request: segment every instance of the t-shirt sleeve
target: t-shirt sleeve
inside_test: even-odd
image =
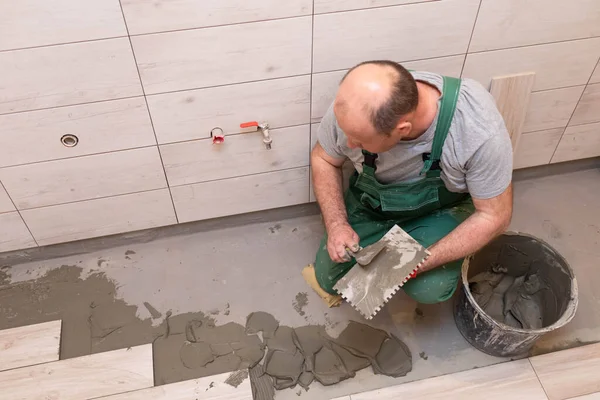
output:
[[[342,149],[338,142],[338,135],[342,134],[344,133],[338,132],[335,116],[332,104],[322,119],[317,131],[317,140],[326,153],[330,156],[336,158],[344,158],[346,157],[342,150]]]
[[[473,155],[467,163],[466,168],[466,181],[469,193],[475,198],[480,199],[489,199],[497,196],[504,192],[510,184],[512,179],[513,159],[512,144],[507,132],[501,134],[496,134],[489,138]]]

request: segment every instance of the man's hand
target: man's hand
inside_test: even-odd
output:
[[[331,259],[338,263],[350,261],[346,248],[347,248],[355,252],[359,250],[359,237],[348,223],[339,223],[328,228],[328,234],[327,249]]]

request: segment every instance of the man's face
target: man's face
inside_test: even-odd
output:
[[[372,153],[382,153],[391,149],[397,144],[400,138],[396,138],[394,134],[390,135],[377,132],[365,116],[366,112],[352,112],[348,110],[341,110],[334,106],[334,111],[339,126],[346,135],[348,147],[353,149],[357,148],[365,150]]]

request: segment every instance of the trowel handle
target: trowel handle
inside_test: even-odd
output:
[[[361,252],[359,251],[363,250],[363,247],[359,246],[358,250],[355,252],[353,252],[350,248],[346,247],[346,252],[348,260],[349,262],[351,258],[355,258],[356,253]]]

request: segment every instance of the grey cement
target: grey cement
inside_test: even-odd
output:
[[[99,271],[116,284],[113,300],[130,306],[134,314],[152,327],[163,327],[169,311],[174,315],[214,309],[222,311],[211,317],[219,326],[228,322],[244,324],[249,313],[260,309],[277,316],[281,325],[296,327],[311,324],[324,325],[328,334],[336,338],[350,320],[363,321],[361,316],[347,303],[336,309],[328,309],[316,294],[308,290],[300,272],[312,259],[324,231],[319,216],[310,215],[271,222],[247,222],[236,228],[212,220],[208,225],[212,230],[203,229],[197,232],[187,226],[181,236],[130,234],[116,242],[109,238],[95,242],[68,246],[75,254],[65,257],[62,249],[34,250],[0,257],[0,282],[25,282],[69,264],[82,267],[81,278],[92,278]],[[600,283],[600,274],[597,267],[600,261],[600,211],[597,205],[600,197],[600,170],[592,169],[560,175],[541,177],[527,170],[519,174],[528,178],[515,183],[515,204],[513,222],[510,229],[530,233],[547,241],[567,259],[577,275],[580,295],[578,313],[567,326],[542,337],[534,347],[535,355],[600,340],[600,315],[597,311]],[[300,393],[303,399],[327,399],[501,362],[506,359],[488,356],[471,347],[455,328],[451,302],[434,305],[417,304],[400,291],[369,324],[394,334],[405,342],[412,354],[424,354],[413,359],[413,370],[401,379],[374,374],[371,367],[358,371],[355,377],[328,387],[313,381],[309,391]],[[15,326],[14,306],[0,299],[2,316],[0,328]],[[297,293],[308,293],[303,317],[293,308]],[[298,388],[277,392],[276,400],[298,399]],[[143,302],[149,302],[164,317],[153,320]],[[250,372],[267,382],[271,378],[262,374],[258,365]],[[32,319],[23,311],[18,324]],[[95,347],[101,349],[103,344],[95,340]],[[101,266],[96,265],[99,259],[105,260]],[[128,249],[136,253],[126,255]],[[267,384],[264,391],[274,386]],[[280,228],[271,230],[278,223]]]
[[[515,328],[524,329],[539,329],[543,327],[544,313],[545,309],[541,290],[549,290],[547,285],[543,284],[537,274],[525,275],[514,277],[505,273],[498,273],[494,272],[488,273],[484,272],[475,276],[471,282],[474,286],[470,287],[476,300],[486,313],[495,320]]]

